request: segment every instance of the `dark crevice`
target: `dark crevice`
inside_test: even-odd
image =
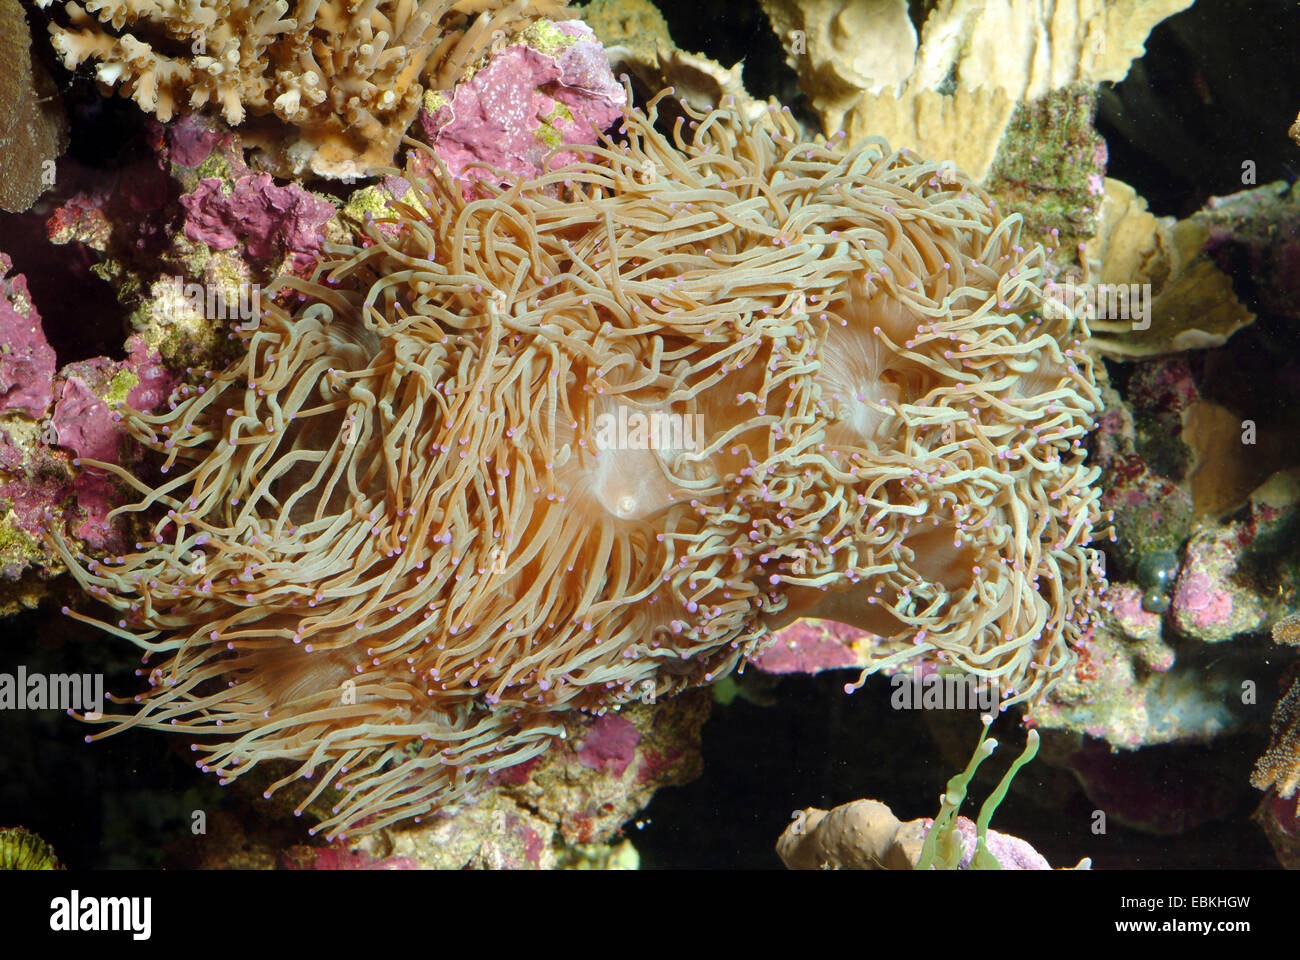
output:
[[[1109,149],[1108,174],[1133,186],[1157,215],[1189,216],[1210,199],[1276,180],[1293,180],[1300,171],[1300,148],[1287,135],[1300,103],[1300,59],[1295,56],[1296,37],[1300,35],[1300,6],[1290,0],[1197,0],[1193,7],[1158,24],[1146,42],[1146,52],[1120,84],[1102,84],[1097,123]],[[1254,184],[1246,181],[1246,164],[1253,164]]]

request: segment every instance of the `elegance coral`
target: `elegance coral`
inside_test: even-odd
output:
[[[273,117],[298,129],[295,138],[276,128],[245,130],[243,139],[266,146],[272,171],[287,175],[308,170],[320,176],[365,176],[369,167],[390,163],[403,135],[421,107],[425,80],[437,88],[450,85],[464,68],[494,40],[540,9],[554,15],[565,0],[333,0],[204,0],[178,4],[156,0],[105,0],[67,5],[70,26],[50,25],[55,47],[69,70],[88,60],[97,61],[95,75],[104,88],[118,88],[164,122],[183,109],[215,104],[230,125],[243,124],[249,115]],[[43,8],[51,0],[35,0]]]
[[[1004,219],[979,189],[873,140],[855,147],[799,142],[792,119],[775,111],[751,123],[723,109],[677,124],[670,140],[655,130],[657,100],[624,116],[624,142],[583,149],[587,160],[472,201],[429,157],[406,173],[411,185],[360,247],[334,247],[312,282],[285,276],[258,321],[242,327],[248,354],[157,416],[124,411],[131,433],[166,458],[157,488],[99,462],[145,495],[125,512],[165,511],[135,552],[98,562],[60,550],[80,583],[118,612],[104,628],[162,656],[134,715],[107,718],[114,731],[138,725],[216,739],[199,763],[228,780],[268,760],[293,761],[273,790],[301,776],[342,790],[327,832],[366,830],[443,807],[492,772],[542,753],[572,708],[601,714],[625,701],[718,680],[756,652],[770,630],[804,614],[856,622],[881,636],[878,669],[927,655],[997,680],[1010,701],[1035,699],[1070,669],[1100,581],[1087,545],[1099,512],[1081,442],[1100,406],[1075,319],[1043,307],[1043,250],[1019,246],[1017,218]]]

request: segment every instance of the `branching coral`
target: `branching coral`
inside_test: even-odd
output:
[[[1295,797],[1300,783],[1300,679],[1292,682],[1277,704],[1271,719],[1271,740],[1267,751],[1257,762],[1251,776],[1252,785],[1261,790],[1275,790],[1278,797],[1289,799]],[[1300,647],[1300,615],[1293,614],[1273,625],[1273,637],[1277,643]],[[1300,799],[1295,804],[1295,809],[1300,810]]]
[[[721,678],[755,651],[770,629],[805,613],[856,622],[881,635],[879,668],[927,655],[998,680],[1013,699],[1035,699],[1069,670],[1099,582],[1086,546],[1099,515],[1081,443],[1099,407],[1090,367],[1069,312],[1041,314],[1043,251],[1019,246],[1017,218],[1003,219],[981,190],[871,140],[852,149],[797,141],[789,115],[774,112],[753,123],[719,110],[660,135],[654,105],[624,115],[625,143],[583,148],[587,161],[469,200],[443,170],[409,169],[410,188],[359,248],[336,248],[313,282],[282,277],[280,291],[302,295],[243,328],[248,354],[159,417],[125,412],[130,431],[167,460],[156,489],[102,463],[145,495],[126,512],[165,511],[135,552],[99,563],[63,554],[82,585],[118,611],[106,628],[161,656],[136,714],[109,721],[215,738],[200,763],[228,780],[268,760],[293,761],[277,788],[300,776],[342,788],[329,833],[366,829],[436,809],[470,790],[484,774],[538,755],[561,730],[561,710],[603,711]]]
[[[1251,784],[1261,790],[1274,789],[1279,797],[1294,798],[1300,783],[1300,681],[1292,684],[1280,700],[1271,719],[1271,738],[1268,750],[1257,762],[1251,776]],[[1300,810],[1300,801],[1296,801],[1296,808]]]
[[[276,173],[310,171],[323,176],[365,175],[368,166],[388,164],[422,102],[422,78],[437,87],[450,85],[473,58],[521,19],[540,8],[554,12],[565,0],[297,0],[296,7],[285,0],[189,0],[180,4],[151,0],[101,0],[68,4],[70,27],[51,25],[54,44],[69,70],[88,60],[97,61],[96,76],[104,88],[116,88],[163,121],[180,110],[217,105],[228,124],[242,124],[248,116],[273,116],[297,128],[299,139],[276,151]],[[265,143],[280,139],[271,131],[262,130]]]

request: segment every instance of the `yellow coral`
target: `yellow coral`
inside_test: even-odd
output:
[[[1145,38],[1158,22],[1191,5],[1190,0],[943,0],[924,4],[924,24],[913,16],[923,7],[904,0],[760,0],[827,135],[843,129],[851,142],[867,135],[882,136],[895,146],[949,159],[978,182],[986,177],[1015,106],[1079,82],[1119,81],[1127,74],[1131,61],[1143,54]]]

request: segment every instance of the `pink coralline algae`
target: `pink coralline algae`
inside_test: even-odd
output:
[[[61,395],[55,405],[52,423],[55,443],[73,451],[76,456],[112,462],[118,460],[118,446],[122,439],[115,430],[109,406],[80,373],[69,372],[62,385]],[[103,358],[98,358],[101,365],[107,366]]]
[[[1161,635],[1161,616],[1144,608],[1143,603],[1143,590],[1131,584],[1121,583],[1112,583],[1107,592],[1107,599],[1111,605],[1111,613],[1124,635],[1134,640],[1147,640],[1157,638]]]
[[[1205,642],[1219,642],[1231,639],[1239,634],[1259,629],[1267,618],[1267,612],[1255,597],[1236,583],[1238,546],[1227,531],[1215,536],[1199,536],[1189,543],[1173,600],[1173,619],[1181,630]]]
[[[1051,870],[1049,862],[1026,841],[1017,837],[989,829],[985,836],[985,841],[990,852],[1003,870]],[[978,834],[976,823],[963,816],[957,816],[954,821],[957,833],[961,840],[963,848],[962,856],[957,866],[958,871],[970,869],[977,848]],[[934,821],[926,817],[919,822],[922,835],[929,831]]]
[[[853,627],[835,622],[810,619],[798,620],[776,633],[769,645],[751,660],[763,672],[777,674],[803,673],[812,675],[825,670],[864,666],[861,658],[855,654],[853,646],[856,642],[870,641],[871,635]]]
[[[13,472],[13,479],[6,479],[11,473],[6,465],[6,473],[0,476],[0,500],[5,501],[13,511],[12,524],[35,540],[39,536],[43,519],[49,511],[56,509],[66,493],[66,486],[58,481],[30,475],[28,471]],[[20,575],[23,567],[34,558],[17,559],[4,556],[0,561],[0,577],[13,580]],[[5,446],[10,447],[6,439]]]
[[[40,316],[30,297],[25,277],[18,273],[11,277],[12,261],[7,255],[0,253],[0,343],[4,344],[0,356],[0,412],[18,411],[34,418],[42,416],[50,401],[56,357],[43,332]]]
[[[55,402],[51,420],[51,442],[72,452],[78,460],[86,458],[119,463],[124,436],[106,396],[110,397],[126,383],[135,382],[120,398],[140,409],[152,409],[165,401],[177,379],[163,367],[157,355],[137,335],[127,341],[128,359],[121,363],[100,357],[67,365],[60,371],[55,387]],[[101,548],[111,543],[113,535],[106,515],[112,509],[113,486],[104,474],[92,468],[85,468],[76,477],[71,486],[84,517],[73,533],[93,548]]]
[[[233,135],[216,127],[212,120],[201,114],[184,115],[167,127],[167,143],[170,161],[185,167],[198,167],[220,146],[228,146],[232,141]]]
[[[1212,627],[1227,621],[1233,610],[1232,598],[1222,583],[1218,583],[1207,565],[1199,562],[1200,557],[1194,557],[1188,573],[1180,582],[1177,594],[1177,614],[1180,621],[1187,620],[1187,626],[1200,629]]]
[[[618,715],[608,715],[598,719],[591,727],[577,751],[579,762],[590,769],[605,770],[621,777],[635,755],[636,747],[641,737],[640,733],[632,723]]]
[[[561,143],[596,144],[599,135],[620,118],[627,94],[611,73],[603,48],[585,23],[570,21],[557,24],[540,24],[541,38],[525,34],[525,40],[497,52],[481,70],[455,87],[448,98],[435,96],[426,102],[434,107],[421,112],[421,124],[431,145],[455,176],[462,176],[469,165],[482,163],[524,178],[540,175],[547,153]],[[559,166],[575,159],[571,152],[559,153],[552,163]]]
[[[120,375],[136,382],[120,398],[138,409],[152,409],[166,399],[177,379],[160,364],[160,358],[148,348],[138,335],[127,340],[130,355],[126,361],[118,363],[102,357],[67,365],[60,372],[60,382],[51,422],[54,443],[70,450],[78,457],[117,463],[123,433],[119,430],[114,412],[105,396]]]
[[[231,250],[243,243],[242,253],[256,259],[287,256],[289,269],[300,272],[311,268],[328,224],[337,211],[331,202],[293,182],[279,187],[268,173],[252,171],[245,162],[242,143],[236,134],[203,115],[189,115],[167,125],[163,154],[170,164],[170,172],[185,192],[178,198],[184,214],[180,232],[190,240],[204,242],[213,251]]]
[[[706,692],[694,691],[655,703],[634,703],[597,718],[572,717],[567,738],[547,753],[522,783],[503,770],[498,796],[550,823],[567,844],[605,842],[617,834],[624,824],[647,804],[659,787],[687,782],[699,775],[702,765],[699,749],[700,731],[712,705]]]
[[[186,212],[184,231],[186,236],[215,250],[229,250],[243,240],[250,255],[256,257],[273,257],[282,251],[290,255],[295,270],[305,266],[319,249],[325,224],[336,214],[333,205],[295,184],[279,188],[267,172],[239,176],[230,188],[218,178],[203,178],[194,191],[181,197],[180,201]]]
[[[152,410],[166,401],[180,378],[164,366],[158,353],[147,345],[141,336],[133,335],[126,341],[129,357],[118,369],[128,371],[137,378],[137,383],[129,392],[126,399],[128,404],[138,410]]]
[[[56,354],[46,339],[39,314],[21,273],[8,277],[13,265],[9,257],[0,253],[0,390],[0,411],[21,413],[37,421],[49,416],[49,428],[37,442],[19,442],[0,430],[0,498],[11,505],[16,526],[37,539],[47,516],[59,513],[68,497],[75,497],[80,517],[69,519],[73,534],[93,548],[103,548],[115,542],[107,518],[114,489],[106,477],[90,469],[80,471],[69,484],[65,479],[66,457],[52,448],[63,447],[75,456],[118,462],[122,436],[105,396],[126,400],[141,409],[151,409],[165,400],[176,380],[160,363],[160,359],[137,335],[128,341],[129,358],[121,363],[102,357],[69,364],[55,374]],[[5,568],[4,576],[16,576],[18,571]]]
[[[1179,440],[1186,410],[1200,397],[1190,369],[1183,358],[1135,364],[1127,386],[1135,409],[1116,403],[1107,410],[1094,437],[1097,459],[1104,481],[1102,508],[1113,511],[1118,537],[1115,557],[1129,570],[1135,569],[1154,551],[1178,552],[1194,524],[1195,508],[1185,478],[1190,453]]]

